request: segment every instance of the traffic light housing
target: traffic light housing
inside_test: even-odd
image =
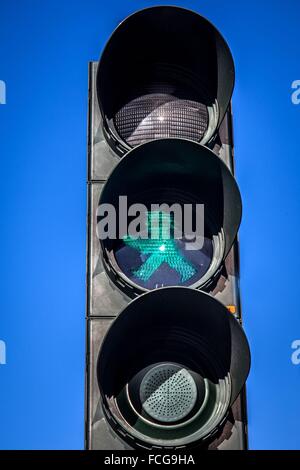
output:
[[[183,448],[204,442],[215,434],[226,417],[230,406],[234,403],[243,386],[249,371],[250,359],[249,349],[246,337],[240,325],[221,303],[209,295],[194,289],[175,287],[154,290],[139,297],[129,304],[117,317],[104,338],[99,355],[97,371],[104,412],[113,429],[124,439],[136,448],[161,446]]]
[[[193,12],[177,7],[153,7],[136,13],[123,21],[110,38],[98,63],[90,63],[89,107],[88,178],[87,362],[86,423],[86,447],[90,449],[141,449],[191,447],[215,449],[243,449],[247,447],[245,398],[244,385],[250,365],[249,347],[241,325],[238,277],[238,245],[236,237],[241,217],[241,196],[233,175],[232,130],[230,102],[234,81],[234,65],[228,46],[217,30],[207,20]],[[162,221],[171,217],[163,211],[151,213],[150,203],[204,204],[204,244],[198,251],[183,250],[179,240],[158,240],[151,244],[125,236],[118,239],[99,239],[99,208],[108,203],[116,208],[118,226],[119,197],[126,195],[128,207],[135,203],[144,203],[148,211],[148,220],[157,215]],[[175,394],[167,394],[171,383]]]
[[[107,43],[99,62],[97,76],[97,95],[105,133],[108,141],[121,156],[131,148],[159,137],[180,137],[206,144],[213,140],[228,108],[234,84],[234,64],[229,48],[218,30],[207,20],[194,12],[178,7],[156,6],[139,11],[125,19],[116,29]]]
[[[165,270],[168,253],[159,253],[160,249],[169,246],[158,238],[155,249],[157,254],[163,255],[164,264],[157,267],[156,272],[151,272],[151,277],[145,279],[131,272],[134,268],[138,269],[142,263],[143,256],[153,249],[153,240],[148,239],[133,252],[134,243],[130,245],[127,240],[106,238],[100,241],[103,255],[103,263],[109,276],[115,284],[131,298],[155,287],[163,287],[169,285],[185,285],[197,288],[207,288],[214,280],[236,237],[241,217],[242,206],[239,190],[235,180],[228,168],[216,154],[207,148],[191,141],[173,138],[153,140],[134,149],[121,159],[110,175],[101,193],[99,205],[111,204],[116,210],[117,233],[119,229],[120,212],[128,209],[119,206],[119,197],[125,194],[127,198],[127,206],[141,203],[150,209],[152,204],[179,204],[183,212],[185,204],[195,205],[195,202],[203,204],[205,212],[204,217],[204,243],[200,249],[187,250],[180,246],[176,253],[181,257],[176,266],[169,261],[169,269]],[[187,269],[187,260],[192,269],[186,280],[180,267]]]

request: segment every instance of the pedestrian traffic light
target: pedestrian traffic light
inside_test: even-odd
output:
[[[209,21],[196,13],[179,7],[157,6],[138,11],[123,21],[109,39],[98,62],[91,63],[89,70],[88,193],[87,328],[86,448],[91,449],[232,449],[247,449],[245,385],[250,365],[249,346],[241,324],[237,233],[240,225],[242,208],[241,197],[234,175],[231,107],[230,103],[234,82],[234,65],[230,51],[223,37]]]
[[[150,237],[143,239],[132,239],[122,236],[116,239],[106,238],[101,240],[104,267],[112,281],[129,296],[133,297],[149,289],[174,285],[202,288],[209,286],[214,280],[235,239],[241,218],[241,200],[238,187],[229,169],[216,154],[207,148],[191,141],[173,138],[153,140],[137,147],[124,156],[112,172],[104,187],[100,197],[100,205],[105,208],[109,204],[116,209],[116,223],[124,212],[139,203],[146,206],[151,217],[150,206],[156,203],[158,208],[166,203],[171,207],[175,204],[181,208],[183,218],[187,205],[192,208],[196,202],[204,205],[204,244],[198,249],[189,250],[190,246],[181,239],[177,240],[172,239],[164,240],[163,233],[154,240]],[[170,218],[173,213],[161,212],[161,225],[170,223],[166,217]],[[127,199],[126,207],[119,202],[122,195],[126,195]]]

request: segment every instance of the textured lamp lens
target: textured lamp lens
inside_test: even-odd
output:
[[[191,411],[195,405],[197,398],[197,388],[194,380],[190,373],[184,368],[180,367],[175,364],[166,363],[152,368],[145,376],[141,384],[140,393],[140,397],[143,408],[151,417],[161,422],[169,423],[178,421],[186,417]]]
[[[162,138],[177,137],[189,139],[195,141],[200,141],[208,128],[209,120],[207,107],[203,104],[194,100],[183,99],[171,94],[166,86],[167,92],[162,85],[157,93],[150,93],[133,100],[120,109],[115,118],[115,125],[119,134],[129,145],[133,147],[157,138]]]

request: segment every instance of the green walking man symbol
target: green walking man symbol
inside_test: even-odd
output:
[[[163,263],[167,263],[170,267],[178,272],[181,277],[181,283],[184,283],[194,276],[196,272],[196,268],[181,255],[176,245],[176,240],[170,237],[170,227],[174,229],[174,223],[170,213],[153,211],[148,213],[147,221],[150,238],[145,239],[141,238],[134,238],[128,235],[123,238],[125,244],[137,250],[144,255],[149,255],[146,260],[141,266],[133,270],[133,275],[143,281],[148,281],[155,272]],[[151,239],[151,233],[154,229],[157,230],[157,236]]]

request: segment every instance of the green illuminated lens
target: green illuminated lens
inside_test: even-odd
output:
[[[166,263],[180,274],[182,283],[187,281],[197,273],[197,269],[181,255],[177,247],[174,238],[171,238],[174,227],[173,217],[168,213],[153,211],[155,212],[148,212],[147,222],[148,226],[148,239],[135,238],[126,235],[123,239],[125,244],[137,250],[143,255],[149,255],[145,262],[138,268],[133,270],[133,275],[143,281],[148,281],[151,277],[163,263]]]

